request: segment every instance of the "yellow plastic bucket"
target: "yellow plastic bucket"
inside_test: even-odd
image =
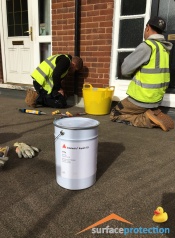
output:
[[[91,84],[83,84],[83,90],[82,88],[83,96],[85,111],[86,113],[94,115],[103,115],[108,114],[110,113],[111,105],[115,87],[113,86],[105,88],[93,88]]]

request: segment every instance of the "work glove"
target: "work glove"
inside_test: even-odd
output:
[[[10,158],[6,157],[0,157],[0,167],[4,166],[4,165],[8,160]]]
[[[8,160],[9,158],[7,156],[8,150],[9,152],[9,147],[7,146],[3,147],[0,147],[0,167],[4,166],[4,165]]]
[[[16,153],[17,153],[19,158],[25,157],[23,158],[31,158],[35,156],[35,152],[39,152],[39,149],[35,147],[31,146],[28,145],[24,143],[19,143],[17,142],[13,145],[16,146]]]

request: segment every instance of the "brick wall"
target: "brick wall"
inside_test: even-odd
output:
[[[79,96],[82,96],[82,89],[83,83],[89,83],[93,85],[93,87],[105,87],[109,85],[110,61],[111,52],[112,34],[113,14],[114,0],[108,0],[107,2],[103,0],[80,0],[81,4],[80,11],[81,9],[80,36],[80,56],[83,60],[84,64],[83,72],[79,73],[78,80],[78,91]],[[53,54],[58,53],[66,53],[74,55],[74,41],[75,5],[75,0],[52,0],[52,32]],[[73,82],[70,78],[67,88],[69,94],[73,94]]]

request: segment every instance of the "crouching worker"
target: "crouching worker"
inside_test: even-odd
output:
[[[25,101],[28,106],[35,107],[38,105],[46,106],[54,108],[65,108],[67,105],[65,93],[62,86],[62,80],[65,79],[68,73],[72,74],[76,71],[81,70],[83,66],[83,62],[81,58],[76,56],[72,57],[71,55],[57,54],[58,55],[53,55],[49,57],[45,60],[35,69],[31,75],[33,79],[33,85],[36,91],[29,89],[26,96]]]
[[[174,128],[174,123],[172,119],[166,114],[161,111],[159,107],[170,81],[169,64],[169,53],[172,48],[172,43],[166,41],[162,33],[166,29],[166,24],[164,20],[160,17],[152,17],[148,22],[145,29],[144,33],[144,37],[145,41],[140,44],[131,54],[126,57],[122,65],[122,74],[127,77],[133,77],[128,87],[127,93],[128,97],[119,102],[112,110],[110,116],[111,121],[121,122],[127,124],[132,125],[136,127],[144,127],[149,128],[158,127],[165,131],[169,131],[169,130]]]

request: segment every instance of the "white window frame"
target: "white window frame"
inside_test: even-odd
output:
[[[130,82],[130,80],[126,80],[116,77],[117,73],[117,69],[118,55],[119,52],[131,52],[135,50],[135,48],[118,48],[119,37],[120,21],[124,19],[131,19],[144,18],[144,28],[151,15],[151,10],[152,0],[147,0],[146,3],[146,9],[145,14],[121,16],[121,0],[117,0],[119,1],[114,1],[114,15],[113,26],[112,45],[111,58],[110,79],[110,83],[109,81],[110,86],[115,86],[115,89],[114,96],[113,100],[117,101],[121,100],[127,96],[126,93],[127,88]],[[143,31],[144,33],[144,29],[143,27]]]

